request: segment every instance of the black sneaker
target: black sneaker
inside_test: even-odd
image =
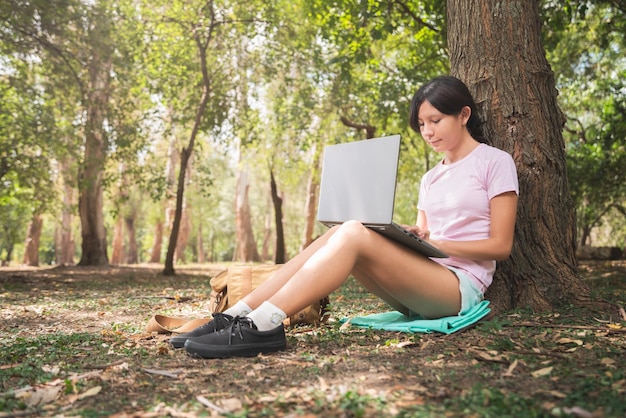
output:
[[[210,334],[195,338],[188,339],[184,347],[187,352],[195,357],[206,358],[251,357],[256,356],[261,353],[266,354],[282,350],[286,348],[286,338],[283,324],[273,330],[267,331],[259,331],[251,319],[244,317],[236,317],[228,327]]]
[[[195,338],[221,330],[229,326],[232,322],[234,318],[230,315],[221,313],[214,313],[211,321],[194,329],[190,332],[174,336],[169,341],[172,347],[177,348],[183,348],[186,342],[190,338]]]

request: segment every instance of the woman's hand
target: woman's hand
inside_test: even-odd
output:
[[[430,231],[428,230],[421,230],[418,226],[414,225],[402,225],[403,229],[404,228],[413,234],[417,236],[422,239],[427,240],[429,239]]]

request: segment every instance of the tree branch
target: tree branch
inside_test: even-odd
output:
[[[439,29],[432,25],[426,22],[418,16],[411,10],[410,9],[407,4],[399,0],[396,0],[392,2],[396,4],[397,4],[402,11],[407,14],[416,22],[421,25],[426,27],[435,32],[440,32],[440,29]]]
[[[359,130],[364,130],[366,131],[366,135],[368,139],[374,138],[376,130],[376,127],[366,124],[359,124],[350,120],[346,117],[341,115],[340,119],[343,124],[351,128],[353,128]]]

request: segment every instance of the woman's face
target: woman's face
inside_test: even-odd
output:
[[[447,115],[442,113],[433,106],[428,101],[424,101],[421,105],[418,112],[418,121],[421,135],[428,144],[431,145],[436,152],[446,152],[454,149],[465,139],[465,135],[469,134],[466,128],[466,124],[471,112],[470,107],[464,107],[459,115]]]

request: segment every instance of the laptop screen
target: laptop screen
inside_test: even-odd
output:
[[[369,224],[387,224],[392,221],[395,195],[396,180],[400,147],[400,135],[384,137],[326,146],[324,152],[317,220],[327,224],[341,223],[349,220],[356,220]]]

